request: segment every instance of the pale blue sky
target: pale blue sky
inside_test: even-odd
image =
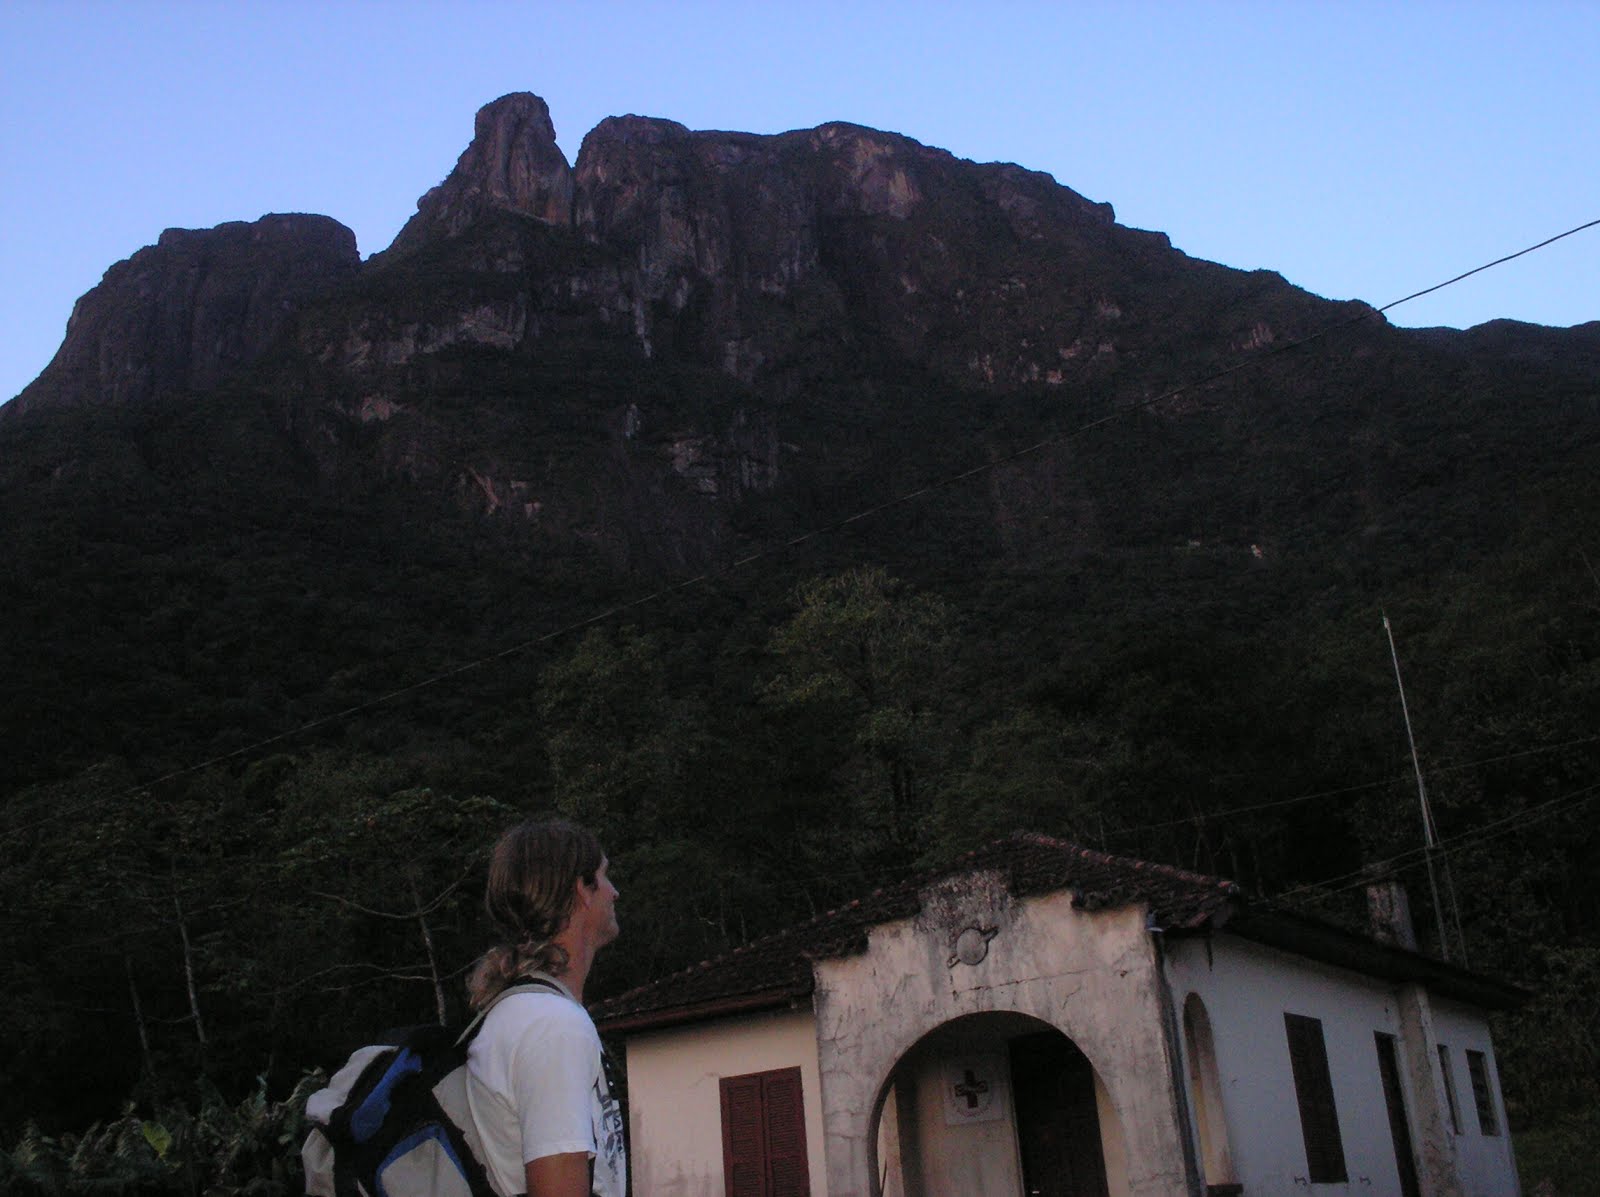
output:
[[[606,115],[636,112],[705,127],[775,132],[841,119],[900,132],[971,159],[1016,161],[1115,208],[1122,223],[1164,231],[1187,253],[1246,268],[1267,267],[1320,294],[1381,304],[1600,215],[1600,1],[1508,3],[747,3],[300,2],[0,0],[0,399],[16,394],[53,356],[75,297],[168,226],[201,227],[276,211],[320,211],[353,227],[364,255],[383,248],[468,142],[476,108],[509,90],[533,90],[549,102],[561,146],[573,160],[584,133]],[[1467,325],[1502,316],[1562,326],[1600,318],[1600,228],[1393,312],[1395,323]]]

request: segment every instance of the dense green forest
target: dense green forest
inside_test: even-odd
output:
[[[1382,615],[1393,623],[1450,879],[1467,963],[1526,985],[1533,998],[1499,1025],[1501,1070],[1525,1168],[1557,1168],[1592,1131],[1600,1060],[1596,797],[1600,766],[1600,521],[1589,450],[1542,460],[1518,446],[1592,440],[1593,396],[1514,395],[1468,414],[1442,409],[1437,386],[1384,408],[1390,443],[1304,442],[1268,375],[1187,419],[1142,412],[1008,466],[788,549],[786,538],[1105,410],[1091,393],[1067,411],[1042,394],[995,401],[905,381],[944,432],[915,434],[888,393],[817,431],[837,473],[738,512],[740,543],[703,572],[623,563],[581,544],[554,545],[371,474],[318,475],[275,421],[263,392],[18,421],[4,429],[7,646],[0,685],[7,736],[0,983],[7,1000],[0,1119],[18,1176],[120,1157],[134,1182],[200,1191],[172,1135],[240,1191],[297,1132],[290,1090],[382,1025],[462,1015],[462,976],[485,942],[477,906],[485,848],[505,824],[529,812],[560,811],[599,828],[613,859],[627,939],[601,962],[596,997],[651,979],[1019,827],[1216,873],[1334,920],[1360,920],[1362,867],[1388,861],[1410,885],[1424,939],[1435,951],[1414,785]]]

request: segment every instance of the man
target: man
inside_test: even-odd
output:
[[[472,1005],[479,1010],[493,1003],[468,1051],[468,1096],[492,1184],[502,1194],[528,1193],[529,1197],[623,1197],[627,1185],[622,1119],[605,1074],[598,1035],[582,1004],[584,985],[596,954],[620,933],[614,907],[618,892],[607,876],[608,863],[593,833],[565,821],[523,822],[502,836],[491,857],[485,904],[503,939],[481,959],[469,983]],[[494,1000],[505,988],[531,982],[543,988]]]

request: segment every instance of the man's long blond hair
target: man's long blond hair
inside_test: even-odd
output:
[[[576,882],[594,885],[605,854],[593,833],[564,819],[525,821],[504,833],[492,851],[484,905],[501,938],[479,961],[468,982],[470,1005],[477,1010],[517,979],[537,971],[559,977],[569,963],[564,949],[552,942],[570,920],[576,901]]]

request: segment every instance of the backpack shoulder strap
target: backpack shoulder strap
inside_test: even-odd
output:
[[[456,1048],[464,1048],[476,1036],[488,1014],[502,1001],[515,994],[531,992],[548,992],[571,999],[565,988],[553,979],[542,973],[530,974],[526,981],[506,987],[499,992],[478,1012],[456,1040]]]

